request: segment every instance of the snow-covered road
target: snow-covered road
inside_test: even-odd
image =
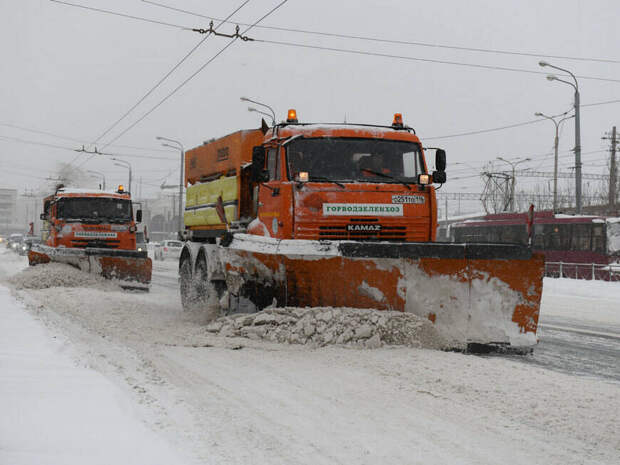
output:
[[[335,347],[318,349],[218,337],[205,333],[200,316],[181,312],[173,262],[155,263],[154,286],[149,294],[125,292],[102,287],[26,290],[14,291],[28,308],[28,313],[41,321],[51,334],[62,340],[78,363],[93,368],[122,390],[140,418],[164,441],[197,463],[246,464],[286,463],[291,464],[401,464],[405,463],[520,464],[612,464],[620,455],[620,383],[616,381],[620,367],[611,360],[599,376],[544,361],[545,344],[553,345],[554,331],[582,337],[579,333],[555,329],[551,326],[587,326],[616,334],[616,318],[620,313],[620,286],[601,288],[581,301],[564,288],[578,294],[585,284],[546,283],[542,310],[543,344],[532,360],[497,357],[482,357],[409,348],[366,350]],[[24,267],[24,261],[0,252],[0,280]],[[611,356],[619,357],[617,346],[611,346]],[[578,351],[570,356],[583,365]],[[587,305],[587,318],[579,309]],[[566,350],[575,347],[568,340]],[[0,450],[7,446],[0,438]]]

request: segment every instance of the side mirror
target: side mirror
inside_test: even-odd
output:
[[[441,184],[445,183],[447,179],[446,172],[444,171],[434,171],[432,175],[432,179],[433,183],[437,183]]]
[[[445,171],[446,167],[446,154],[445,150],[441,149],[437,149],[436,151],[436,155],[435,166],[438,171]]]
[[[136,222],[140,223],[142,220],[142,210],[140,209],[136,211]]]
[[[268,180],[268,171],[264,169],[265,165],[266,153],[264,146],[254,146],[252,154],[251,179],[254,182],[263,182]]]

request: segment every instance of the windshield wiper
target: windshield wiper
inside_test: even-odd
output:
[[[410,190],[411,190],[411,186],[405,182],[393,176],[366,168],[364,168],[359,171],[368,172],[377,176],[378,176],[394,180],[402,184],[408,188]]]
[[[329,179],[329,178],[322,176],[317,176],[311,175],[313,176],[309,176],[309,181],[323,181],[333,183],[344,189],[345,189],[345,185],[337,181]]]

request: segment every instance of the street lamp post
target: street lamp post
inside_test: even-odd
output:
[[[178,223],[178,231],[180,235],[183,230],[183,198],[184,176],[184,148],[182,143],[176,140],[160,136],[157,136],[156,139],[166,141],[177,145],[174,146],[166,143],[161,144],[164,146],[180,150],[180,166],[179,189],[178,210],[179,214]]]
[[[553,122],[555,126],[554,153],[554,176],[553,199],[553,212],[556,213],[558,208],[557,195],[558,168],[558,157],[559,135],[559,127],[562,122],[566,120],[574,117],[574,115],[568,116],[556,121],[555,117],[551,117],[544,114],[538,111],[535,115],[549,120]]]
[[[272,118],[273,123],[275,126],[276,117],[275,112],[272,107],[266,104],[250,99],[246,97],[240,97],[241,101],[253,103],[257,105],[261,106],[270,110]],[[251,111],[253,110],[248,110]]]
[[[118,163],[113,163],[117,166],[123,166],[127,168],[128,168],[128,192],[132,193],[132,168],[130,163],[124,160],[122,160],[112,157],[111,159],[117,162]]]
[[[515,186],[516,166],[521,163],[528,162],[526,161],[531,161],[531,158],[527,158],[519,160],[515,162],[510,161],[505,159],[501,157],[497,157],[496,159],[507,163],[511,166],[512,170],[512,177],[510,195],[510,208],[511,212],[515,212],[515,207],[514,203],[515,197]]]
[[[272,125],[275,126],[275,120],[272,115],[268,113],[252,107],[248,107],[248,111],[251,112],[255,112],[263,115],[268,117],[268,118],[272,119]]]
[[[104,190],[106,189],[106,185],[105,176],[103,173],[97,171],[89,170],[86,172],[96,175],[101,176],[102,180],[102,190]]]
[[[544,61],[540,61],[539,64],[542,68],[548,66],[566,73],[570,75],[574,81],[574,83],[560,79],[556,76],[552,75],[548,75],[547,78],[550,81],[558,81],[569,85],[574,88],[575,127],[575,180],[576,184],[575,188],[576,200],[576,213],[581,215],[582,209],[582,175],[580,135],[580,97],[577,79],[574,74],[567,70],[550,64]]]

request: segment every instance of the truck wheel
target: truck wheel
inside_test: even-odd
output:
[[[193,281],[191,259],[186,258],[181,261],[179,270],[180,278],[180,290],[182,305],[184,310],[190,310],[196,307],[196,298],[193,286]]]
[[[193,308],[204,312],[208,320],[211,320],[221,316],[222,310],[219,299],[221,298],[225,290],[225,283],[219,282],[214,282],[210,280],[206,258],[202,255],[197,262],[194,276],[192,280],[192,289],[191,293],[195,296],[194,304]]]

